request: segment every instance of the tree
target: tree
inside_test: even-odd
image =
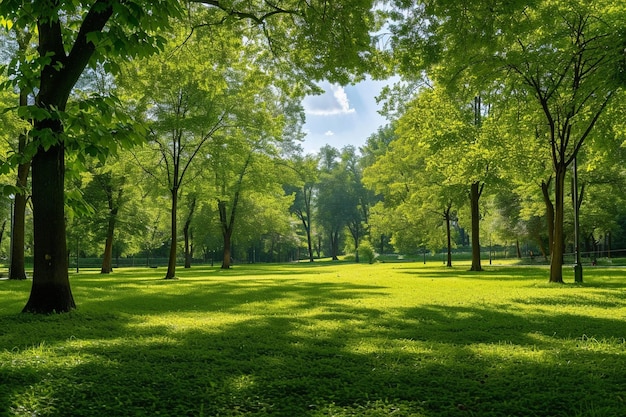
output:
[[[363,168],[361,164],[361,159],[353,146],[347,146],[342,149],[341,156],[341,164],[347,175],[346,191],[347,195],[347,227],[353,239],[355,254],[355,261],[359,263],[359,248],[361,239],[365,237],[368,232],[368,228],[370,208],[374,200],[374,196],[372,192],[364,187],[362,180],[362,174]]]
[[[314,262],[314,256],[311,231],[311,224],[313,216],[312,208],[314,188],[316,187],[318,179],[318,168],[319,160],[314,156],[308,155],[303,157],[299,156],[295,156],[288,163],[289,169],[291,167],[297,178],[295,183],[299,185],[285,185],[286,193],[294,193],[294,200],[290,210],[298,219],[301,223],[306,234],[308,257],[310,262]]]
[[[538,1],[531,4],[515,2],[504,4],[475,3],[471,5],[443,0],[413,9],[416,13],[406,20],[396,13],[399,24],[393,26],[394,37],[393,44],[404,72],[415,71],[409,59],[415,52],[411,42],[424,52],[426,67],[434,62],[446,64],[438,67],[437,79],[450,80],[469,68],[476,83],[487,87],[497,81],[527,92],[532,99],[528,108],[532,112],[541,112],[546,130],[540,129],[540,133],[551,149],[554,193],[554,215],[550,282],[562,282],[562,259],[564,251],[564,207],[565,177],[569,167],[615,92],[623,82],[623,25],[626,9],[611,2],[564,2]]]
[[[30,32],[38,34],[37,48],[39,55],[36,59],[24,62],[12,62],[12,73],[16,75],[15,82],[29,94],[36,89],[35,104],[22,109],[31,111],[26,117],[33,120],[32,142],[23,153],[32,156],[32,194],[34,225],[34,265],[33,282],[30,297],[23,311],[38,313],[65,312],[75,308],[68,277],[65,234],[64,196],[65,150],[71,143],[65,143],[63,119],[71,91],[86,67],[93,60],[97,43],[104,48],[107,40],[112,41],[116,34],[120,37],[106,46],[110,49],[131,41],[123,27],[137,29],[137,14],[145,13],[111,1],[96,1],[88,10],[73,2],[66,2],[60,5],[53,2],[26,4],[16,1],[6,1],[0,5],[0,15],[5,26],[15,26],[19,29],[28,27]],[[104,27],[115,12],[118,25],[105,32]],[[156,29],[168,23],[153,17]],[[151,41],[143,47],[149,49],[155,46]],[[170,14],[174,10],[171,6],[164,11]],[[121,52],[129,45],[123,45],[116,52]]]
[[[75,308],[68,277],[65,235],[64,198],[65,150],[73,147],[82,154],[94,141],[69,143],[64,133],[63,119],[71,91],[87,66],[96,62],[103,62],[109,70],[114,70],[117,63],[130,57],[151,55],[163,46],[163,37],[155,34],[166,33],[173,18],[185,15],[180,1],[135,1],[97,0],[87,6],[81,2],[49,1],[31,3],[9,0],[0,3],[0,23],[6,27],[28,28],[29,32],[38,34],[38,57],[29,61],[12,60],[10,70],[17,85],[37,94],[28,118],[34,120],[33,143],[24,153],[32,156],[32,185],[35,239],[33,284],[30,297],[23,311],[40,313],[65,312]],[[375,29],[369,0],[353,0],[341,3],[318,1],[312,3],[286,2],[280,6],[265,2],[238,3],[236,8],[219,1],[204,1],[202,7],[191,8],[190,12],[201,11],[205,24],[226,24],[246,21],[263,33],[270,35],[266,44],[274,52],[286,57],[301,72],[346,82],[352,69],[364,68],[370,47],[369,31]],[[110,135],[98,135],[100,141],[111,141]]]
[[[213,49],[210,43],[196,38],[188,39],[183,47],[177,48],[185,39],[180,34],[168,45],[172,52],[157,58],[147,59],[127,67],[128,73],[124,75],[123,86],[134,97],[134,105],[149,126],[148,146],[145,150],[154,154],[144,166],[145,171],[158,183],[168,190],[170,197],[170,228],[171,234],[168,266],[165,279],[175,279],[178,241],[178,202],[186,184],[197,177],[199,170],[194,166],[197,162],[202,163],[208,143],[220,129],[224,128],[239,87],[230,85],[229,80],[223,74],[233,71],[235,51],[240,51],[243,47],[231,39],[223,41],[228,47]],[[219,37],[216,30],[214,36]]]
[[[317,222],[327,234],[329,241],[330,255],[333,260],[338,260],[340,241],[344,230],[347,225],[350,214],[355,207],[348,193],[349,179],[347,171],[339,159],[341,155],[339,151],[329,145],[326,145],[320,149],[320,179],[317,192],[316,204],[317,212]]]
[[[391,208],[394,242],[405,240],[416,246],[427,245],[436,250],[442,242],[439,228],[442,224],[445,228],[445,244],[448,253],[447,265],[451,267],[452,224],[457,222],[457,210],[465,200],[471,179],[463,167],[470,165],[463,162],[466,158],[471,160],[471,151],[464,145],[476,138],[475,127],[472,122],[473,113],[463,112],[440,90],[425,90],[406,107],[406,112],[397,120],[396,139],[390,143],[386,153],[378,158],[375,163],[366,169],[364,175],[365,183],[377,193],[382,194],[385,206]],[[413,234],[412,238],[403,237],[404,233]]]

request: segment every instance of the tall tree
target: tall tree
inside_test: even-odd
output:
[[[404,72],[415,71],[409,59],[416,51],[410,44],[419,45],[427,61],[445,63],[438,68],[438,78],[450,80],[470,67],[477,84],[491,84],[498,80],[528,92],[532,99],[528,110],[541,112],[547,131],[539,130],[551,149],[551,161],[554,177],[554,216],[550,282],[562,282],[562,261],[564,250],[564,209],[565,177],[569,167],[600,117],[615,91],[624,81],[623,25],[626,7],[607,1],[594,2],[578,1],[563,2],[539,1],[530,3],[514,2],[498,4],[474,3],[470,5],[446,0],[441,0],[413,8],[414,14],[395,15],[400,23],[393,26],[393,45]],[[406,5],[398,3],[402,9]]]
[[[25,153],[32,155],[32,179],[35,239],[33,284],[30,297],[23,311],[43,313],[70,311],[75,306],[68,278],[65,236],[64,196],[65,152],[68,146],[62,120],[71,91],[88,64],[103,61],[109,70],[115,69],[115,63],[137,55],[147,56],[159,49],[163,43],[163,37],[157,34],[167,33],[171,18],[184,15],[182,2],[173,1],[137,1],[97,0],[91,3],[68,1],[45,1],[34,3],[11,0],[0,3],[0,21],[6,27],[30,28],[30,32],[38,34],[38,57],[25,62],[13,60],[11,64],[16,83],[37,93],[30,117],[34,122],[32,146]],[[203,5],[196,10],[207,14],[204,24],[225,24],[244,20],[263,33],[270,35],[268,47],[284,56],[302,72],[346,82],[350,77],[350,70],[364,66],[371,46],[369,33],[374,27],[371,0],[355,0],[339,3],[320,0],[310,3],[290,1],[280,5],[258,1],[233,4],[217,1],[197,1]]]
[[[132,43],[133,37],[127,35],[133,31],[146,34],[139,26],[149,18],[152,22],[151,28],[158,28],[168,24],[166,16],[174,11],[174,6],[158,4],[159,13],[147,13],[143,10],[133,9],[131,5],[108,1],[96,1],[86,8],[75,2],[58,2],[50,1],[26,4],[18,1],[7,1],[0,4],[0,14],[5,25],[27,28],[38,35],[37,48],[39,57],[25,62],[12,62],[12,72],[17,75],[14,80],[22,88],[28,88],[27,93],[36,92],[35,103],[27,117],[33,120],[32,143],[23,153],[32,156],[32,194],[34,225],[34,263],[33,282],[30,297],[23,311],[38,313],[65,312],[75,308],[68,277],[65,234],[64,196],[65,150],[69,144],[65,144],[63,118],[71,91],[86,67],[93,60],[97,44],[111,53],[131,54],[137,50]],[[107,31],[103,30],[114,13],[116,24]],[[149,40],[144,47],[149,50],[156,46]],[[148,35],[142,39],[153,39]]]
[[[310,262],[314,262],[314,256],[312,240],[313,199],[313,197],[315,187],[318,180],[318,161],[317,157],[310,155],[302,157],[298,155],[293,157],[287,163],[289,167],[295,174],[295,183],[298,185],[285,185],[287,193],[294,193],[294,200],[290,210],[298,219],[301,223],[305,232],[307,241],[307,253]]]

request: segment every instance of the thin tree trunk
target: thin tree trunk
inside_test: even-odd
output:
[[[333,261],[337,261],[339,260],[338,255],[338,232],[331,232],[330,234],[332,259]]]
[[[230,269],[231,265],[231,233],[227,232],[223,234],[224,247],[223,252],[223,259],[221,269]]]
[[[451,218],[450,214],[451,208],[449,205],[446,210],[444,212],[444,217],[446,225],[447,241],[447,262],[446,266],[448,267],[452,267],[452,256],[451,251],[452,247],[451,240]]]
[[[471,271],[482,271],[481,260],[480,233],[480,221],[479,202],[483,188],[477,181],[471,184],[470,194],[471,216],[471,226],[472,258]]]
[[[218,207],[223,238],[223,259],[221,269],[229,269],[231,266],[231,242],[234,223],[236,208],[238,202],[239,194],[237,190],[234,197],[233,207],[231,211],[230,222],[227,213],[226,201],[218,201]]]
[[[192,255],[191,257],[190,242],[190,230],[188,226],[186,225],[187,226],[183,229],[184,239],[184,251],[185,257],[184,268],[187,269],[191,268],[191,261]]]
[[[26,279],[24,245],[25,247],[25,213],[27,202],[27,186],[31,163],[30,161],[18,164],[16,186],[22,191],[15,195],[13,207],[13,223],[11,226],[11,254],[9,279],[20,280]],[[22,133],[19,137],[18,149],[20,153],[24,152],[27,141],[27,136]],[[19,102],[20,106],[26,106],[28,103],[26,94],[20,91],[20,97]]]
[[[554,206],[551,200],[550,195],[550,185],[553,177],[550,177],[547,182],[542,181],[541,187],[544,200],[544,203],[546,207],[546,221],[548,229],[548,247],[551,255],[552,254],[554,237],[554,229],[555,219]]]
[[[118,189],[117,202],[113,199],[113,190],[110,183],[104,187],[107,194],[109,212],[107,228],[107,233],[101,271],[102,274],[107,274],[112,272],[113,248],[113,243],[115,227],[117,219],[117,215],[119,210],[119,203],[121,199],[123,191],[123,187]]]
[[[166,274],[165,279],[176,279],[176,266],[177,244],[177,209],[178,193],[178,189],[174,187],[171,191],[172,198],[171,213],[171,238],[169,255],[168,264],[168,269]]]
[[[183,231],[184,235],[184,241],[185,263],[184,268],[191,268],[192,254],[193,247],[190,242],[192,233],[191,233],[190,229],[192,218],[195,210],[197,198],[194,196],[191,202],[188,215],[184,225]]]
[[[113,209],[110,213],[108,220],[107,231],[107,235],[105,243],[105,246],[101,271],[102,274],[108,274],[112,272],[113,246],[113,241],[116,219],[117,213],[117,209]]]
[[[13,221],[11,239],[11,258],[9,279],[22,280],[26,279],[24,245],[25,247],[25,223],[27,199],[26,190],[27,181],[30,168],[30,162],[18,165],[18,173],[17,186],[23,191],[15,195],[13,206]]]

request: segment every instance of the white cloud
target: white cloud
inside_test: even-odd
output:
[[[327,130],[329,131],[326,131],[324,135],[327,136],[333,136],[336,134],[331,130]]]
[[[356,113],[356,110],[350,106],[350,101],[343,87],[335,84],[330,84],[326,89],[325,93],[320,96],[308,97],[304,102],[304,106],[307,113],[314,116],[327,116],[342,115]]]

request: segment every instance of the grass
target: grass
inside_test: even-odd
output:
[[[548,285],[545,267],[494,266],[481,273],[467,272],[467,264],[449,270],[438,264],[405,263],[365,265],[318,263],[282,265],[241,265],[228,272],[206,267],[179,271],[179,281],[162,280],[162,269],[120,269],[109,277],[86,271],[70,278],[79,310],[65,315],[37,316],[18,313],[27,300],[30,282],[0,281],[0,416],[424,416],[626,416],[626,268],[585,268],[585,284]],[[565,278],[572,283],[571,270]]]

